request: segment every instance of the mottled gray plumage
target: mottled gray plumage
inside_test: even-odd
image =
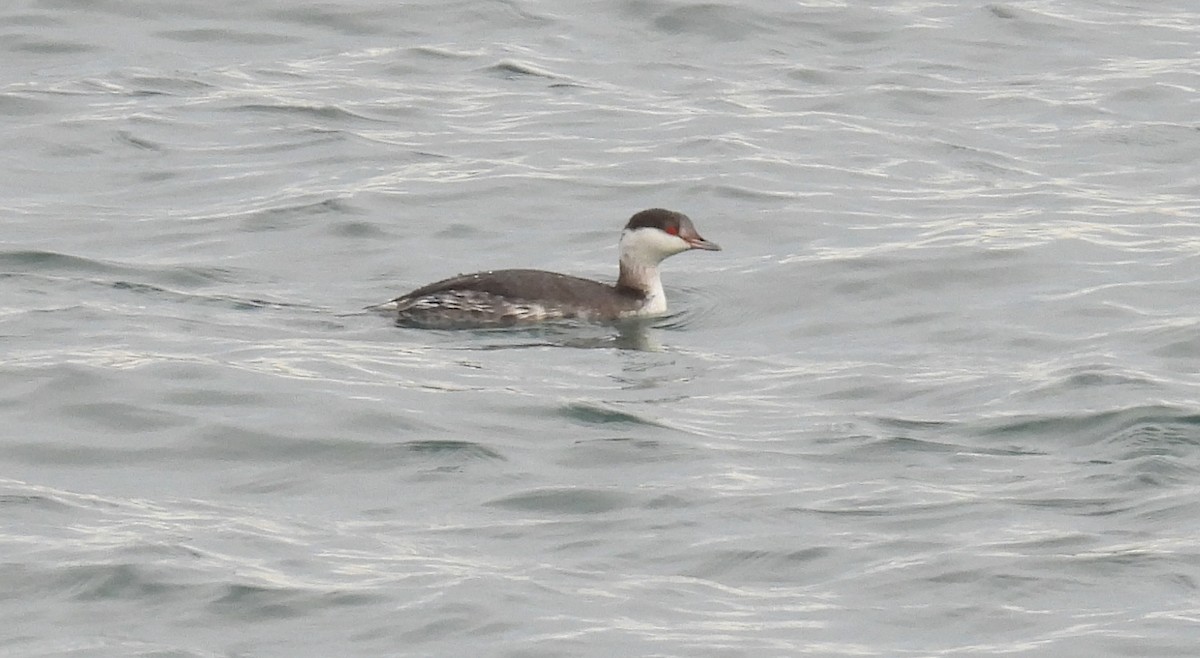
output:
[[[578,277],[532,269],[512,269],[462,275],[427,285],[393,300],[400,324],[430,328],[453,328],[463,326],[502,326],[565,319],[579,319],[589,321],[611,321],[636,310],[645,296],[634,290],[617,290],[614,286]]]

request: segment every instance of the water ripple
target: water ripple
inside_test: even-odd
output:
[[[0,93],[6,218],[0,261],[0,464],[12,480],[0,482],[7,652],[17,655],[384,655],[404,650],[427,655],[1189,655],[1195,643],[1197,422],[1197,187],[1187,174],[1200,141],[1195,119],[1197,12],[1187,3],[687,3],[643,0],[557,8],[518,2],[243,4],[54,1],[6,4]],[[616,234],[631,211],[659,205],[687,211],[726,252],[666,264],[672,315],[632,327],[558,327],[516,332],[418,332],[350,313],[396,289],[452,271],[530,266],[591,275],[611,272]]]

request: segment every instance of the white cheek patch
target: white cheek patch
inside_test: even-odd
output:
[[[624,231],[621,240],[622,252],[642,263],[651,263],[656,264],[669,256],[688,250],[690,246],[686,241],[677,236],[670,235],[658,229],[645,228]]]

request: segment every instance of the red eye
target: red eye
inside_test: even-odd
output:
[[[678,226],[668,226],[665,230],[668,234],[673,235],[678,235],[679,231]]]

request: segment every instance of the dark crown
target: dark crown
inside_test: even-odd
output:
[[[653,208],[638,212],[631,217],[625,228],[629,230],[643,228],[657,228],[665,231],[670,228],[675,228],[677,233],[682,226],[691,225],[688,217],[681,213],[660,208]]]

